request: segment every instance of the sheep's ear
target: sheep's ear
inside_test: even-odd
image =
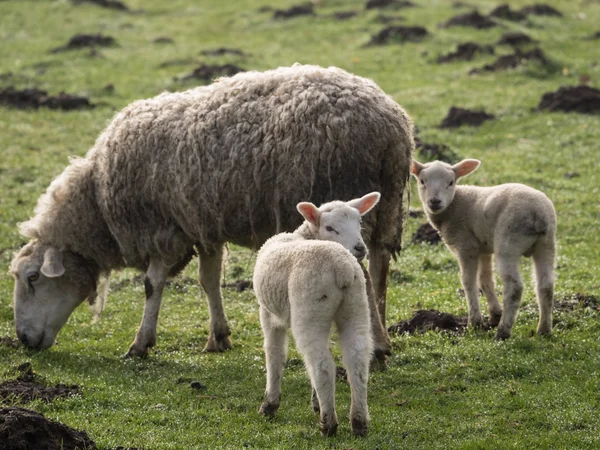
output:
[[[65,270],[63,263],[63,254],[59,250],[54,247],[49,247],[46,251],[44,255],[44,261],[42,266],[41,271],[46,277],[53,278],[61,276],[64,274]]]
[[[297,204],[297,209],[302,216],[310,223],[318,226],[319,222],[320,212],[318,208],[313,204],[309,202],[302,202]]]
[[[410,171],[413,176],[417,179],[421,171],[424,167],[424,165],[413,159],[412,162]]]
[[[452,166],[452,169],[455,173],[457,179],[461,177],[465,176],[475,171],[479,166],[481,164],[479,160],[473,159],[466,159]]]
[[[372,192],[358,199],[354,199],[348,202],[347,201],[348,206],[352,207],[358,210],[361,216],[365,214],[371,210],[379,201],[381,196],[379,192]]]

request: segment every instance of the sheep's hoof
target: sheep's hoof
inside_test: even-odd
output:
[[[129,359],[135,357],[142,358],[146,358],[148,355],[148,347],[138,347],[132,344],[128,351],[122,358],[125,359]]]
[[[279,407],[279,403],[273,403],[263,402],[259,410],[259,414],[260,414],[267,417],[273,417],[277,411]]]
[[[370,371],[378,371],[382,372],[386,370],[387,370],[387,356],[384,354],[380,353],[376,350],[370,362]]]
[[[498,328],[498,329],[495,336],[495,340],[499,340],[499,341],[508,339],[510,336],[510,331],[502,328]]]
[[[500,313],[498,314],[490,314],[489,321],[489,323],[490,327],[494,328],[498,326],[500,322],[502,314]]]
[[[312,404],[312,408],[314,413],[320,413],[320,406],[318,398],[316,392],[316,391],[313,387],[312,394],[312,398],[311,396]]]
[[[206,352],[222,352],[231,349],[232,347],[231,339],[227,335],[217,336],[217,338],[211,334],[208,339],[207,343],[203,351]]]
[[[329,424],[327,425],[322,422],[321,422],[319,427],[322,435],[328,437],[336,436],[338,424],[336,423]]]
[[[549,336],[552,334],[552,330],[551,327],[538,327],[537,333],[540,335],[545,336]]]
[[[354,417],[351,421],[351,426],[352,432],[355,436],[364,437],[367,435],[368,429],[368,422],[364,420],[355,418]]]

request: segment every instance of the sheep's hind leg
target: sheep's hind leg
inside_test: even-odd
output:
[[[512,328],[516,319],[523,289],[523,284],[518,269],[519,259],[519,255],[503,255],[499,254],[497,257],[497,267],[503,286],[503,303],[504,305],[502,317],[497,330],[496,339],[501,340],[506,339],[510,337]]]
[[[480,310],[479,297],[479,291],[477,283],[478,261],[478,257],[470,254],[459,254],[458,257],[461,275],[461,283],[465,292],[468,308],[468,323],[472,326],[482,328],[484,325],[483,317]]]
[[[125,357],[145,357],[148,353],[148,349],[154,346],[156,342],[156,330],[163,289],[167,278],[168,268],[160,259],[152,258],[147,271],[144,283],[145,287],[146,299],[142,321],[135,338],[129,349]]]
[[[495,327],[499,324],[502,314],[502,309],[496,295],[493,275],[492,262],[492,254],[483,254],[479,256],[478,277],[479,287],[483,292],[487,300],[490,326]]]
[[[221,245],[218,249],[212,252],[207,252],[202,249],[199,252],[200,259],[199,276],[201,284],[207,295],[209,308],[210,322],[210,328],[208,340],[204,350],[210,352],[221,352],[231,348],[232,346],[230,338],[231,333],[223,307],[220,284],[221,280],[221,273],[223,250]]]
[[[264,345],[266,360],[267,378],[266,389],[263,402],[259,410],[259,413],[266,416],[273,416],[279,408],[281,396],[281,381],[286,357],[287,345],[287,337],[286,328],[277,323],[273,318],[271,313],[262,306],[260,308],[260,319],[264,337]]]
[[[538,304],[540,310],[540,314],[537,332],[540,334],[551,334],[552,328],[552,315],[554,291],[554,265],[555,251],[553,243],[551,246],[541,247],[536,249],[533,255],[536,277],[535,285]]]
[[[368,272],[362,263],[361,265],[366,281],[366,287],[369,305],[369,311],[371,322],[371,328],[375,347],[372,362],[372,367],[382,370],[386,369],[386,364],[387,356],[391,356],[391,342],[385,326],[386,304],[386,295],[390,254],[387,250],[383,250],[372,244],[369,248],[370,255],[369,270]]]

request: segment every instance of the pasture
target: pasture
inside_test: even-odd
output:
[[[600,263],[598,144],[600,140],[600,98],[590,101],[595,113],[538,110],[542,95],[566,86],[600,87],[600,2],[593,0],[547,1],[561,16],[526,13],[519,21],[487,16],[501,0],[412,0],[413,5],[365,9],[366,0],[315,0],[312,13],[290,17],[276,13],[299,3],[283,0],[192,1],[122,0],[129,10],[109,8],[92,1],[44,0],[0,0],[0,382],[15,380],[20,365],[29,362],[36,381],[51,386],[61,383],[78,386],[55,400],[27,399],[0,387],[0,408],[17,405],[43,413],[47,417],[87,433],[99,449],[280,448],[390,449],[395,448],[595,448],[600,446]],[[284,374],[282,404],[274,420],[258,415],[265,385],[264,354],[256,300],[251,289],[237,289],[240,280],[251,280],[255,253],[230,245],[223,288],[224,304],[232,330],[233,349],[221,354],[202,353],[208,334],[208,311],[194,261],[165,288],[158,328],[158,343],[147,359],[122,359],[141,319],[144,297],[143,275],[129,269],[112,274],[109,300],[101,321],[93,323],[90,307],[81,304],[58,336],[57,345],[43,352],[30,351],[16,342],[12,305],[13,278],[7,272],[13,254],[24,243],[16,224],[31,216],[38,197],[66,165],[70,155],[83,156],[115,113],[134,100],[209,83],[212,78],[233,70],[264,70],[297,62],[339,67],[373,80],[408,112],[416,124],[423,147],[414,154],[422,162],[439,152],[453,162],[466,157],[481,159],[483,165],[463,183],[486,185],[520,181],[546,193],[556,207],[558,219],[558,253],[553,336],[535,336],[538,315],[528,259],[521,263],[526,289],[511,339],[501,342],[493,340],[495,330],[430,331],[412,334],[392,334],[393,353],[384,372],[371,372],[369,386],[370,429],[367,438],[353,438],[348,424],[349,388],[341,376],[337,383],[338,436],[323,439],[310,405],[310,385],[300,357],[291,344]],[[410,205],[418,211],[406,221],[402,252],[392,265],[388,294],[387,326],[409,318],[419,309],[434,309],[463,317],[467,312],[455,259],[443,245],[412,241],[413,235],[425,221],[412,179]],[[52,109],[53,101],[37,94],[38,108],[8,106],[9,88],[45,90],[51,97],[63,92],[88,98],[93,106],[70,110]],[[494,117],[476,126],[438,127],[452,106],[485,112]],[[479,27],[439,25],[476,8],[495,25]],[[437,61],[468,41],[479,45],[471,60]],[[523,32],[535,41],[515,49],[497,42],[506,31]],[[497,58],[515,53],[516,67],[504,68]],[[511,11],[520,11],[532,1],[510,0]],[[69,42],[77,34],[94,35],[93,46],[83,38]],[[381,35],[382,29],[423,26],[427,31],[392,29]],[[336,344],[332,344],[337,364],[341,364]]]

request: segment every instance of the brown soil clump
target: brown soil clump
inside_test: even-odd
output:
[[[153,40],[153,43],[158,44],[173,44],[175,43],[174,39],[167,36],[160,36],[162,37],[158,37]]]
[[[490,17],[492,17],[510,21],[523,21],[527,19],[527,16],[524,12],[512,10],[508,4],[502,4],[492,10],[489,14]]]
[[[516,68],[521,65],[524,61],[536,61],[542,64],[547,64],[548,62],[543,51],[539,48],[535,48],[531,50],[523,52],[518,49],[516,49],[514,54],[500,56],[494,63],[485,65],[481,68],[473,69],[468,73],[472,75],[487,72],[493,72]]]
[[[495,53],[493,46],[487,45],[482,45],[472,42],[467,42],[458,45],[456,51],[443,55],[439,56],[437,60],[438,63],[446,63],[456,61],[469,61],[479,54],[486,54],[490,55]]]
[[[552,16],[559,17],[563,17],[563,14],[561,12],[550,6],[545,4],[535,4],[523,7],[519,12],[523,14],[529,15]]]
[[[47,419],[41,413],[21,408],[7,407],[0,409],[0,450],[66,450],[85,449],[92,450],[96,449],[96,445],[85,432],[75,430],[61,423]]]
[[[572,295],[564,297],[560,300],[554,302],[554,311],[572,311],[577,308],[589,308],[600,311],[600,299],[599,299],[592,295],[587,295],[583,293],[576,293]]]
[[[71,110],[89,108],[96,106],[90,103],[89,98],[85,97],[68,94],[62,92],[55,96],[51,96],[45,91],[34,88],[30,89],[19,90],[15,89],[11,86],[0,90],[0,105],[9,106],[21,109],[47,107],[45,108],[64,110]]]
[[[444,144],[430,143],[422,142],[419,137],[415,137],[415,146],[421,158],[427,160],[437,160],[453,164],[459,161],[459,156],[448,146]]]
[[[220,47],[215,49],[209,49],[201,51],[200,53],[205,56],[221,56],[226,55],[243,56],[247,56],[242,50],[233,48]]]
[[[478,126],[486,121],[494,119],[495,116],[488,114],[483,111],[475,111],[452,106],[447,115],[440,124],[440,128],[454,128],[466,125],[474,126]]]
[[[73,0],[73,4],[89,3],[97,5],[105,8],[118,10],[123,11],[129,11],[129,8],[125,4],[120,1],[116,0]]]
[[[75,50],[84,48],[107,47],[115,46],[116,42],[114,38],[100,34],[93,35],[91,34],[77,34],[70,38],[70,39],[65,46],[59,47],[52,50],[52,53],[57,53],[71,50]]]
[[[236,74],[240,72],[244,72],[246,70],[234,64],[214,65],[202,64],[197,68],[190,74],[182,78],[182,80],[198,79],[206,81],[210,81],[218,77],[223,76],[231,76]]]
[[[505,33],[504,33],[498,41],[497,44],[502,45],[508,45],[513,47],[517,47],[521,45],[531,44],[537,42],[526,34],[522,32],[516,31],[510,31]]]
[[[436,310],[430,310],[419,310],[408,320],[399,322],[390,326],[387,332],[401,334],[406,333],[410,334],[421,333],[432,330],[445,330],[455,332],[463,331],[467,325],[467,317],[458,317],[448,313],[444,313]]]
[[[464,26],[473,27],[477,29],[485,29],[497,26],[497,23],[488,17],[482,15],[476,10],[469,13],[458,15],[453,17],[447,21],[442,25],[443,27]]]
[[[313,3],[305,3],[307,4],[297,5],[284,10],[275,10],[273,16],[274,19],[287,19],[296,17],[309,15],[310,16],[315,16],[314,7]]]
[[[426,222],[421,225],[413,235],[412,238],[412,243],[420,243],[425,242],[433,245],[437,244],[441,242],[441,237],[438,232],[430,223]]]
[[[11,380],[0,383],[0,399],[14,399],[21,403],[29,403],[35,399],[39,399],[48,403],[58,397],[67,397],[79,394],[79,387],[76,385],[70,385],[58,384],[54,386],[46,386],[36,381],[38,377],[34,374],[30,363],[24,363],[17,368],[18,375],[16,380]]]
[[[424,27],[416,26],[390,26],[385,28],[371,38],[371,40],[366,46],[390,44],[389,43],[419,42],[428,35],[428,31]]]
[[[368,0],[365,7],[367,9],[378,9],[391,7],[392,8],[399,8],[412,7],[417,6],[413,2],[405,0]]]
[[[336,11],[338,12],[334,12],[331,16],[334,20],[347,20],[351,18],[357,17],[357,13],[354,11]]]
[[[545,93],[542,98],[538,106],[539,110],[574,112],[596,114],[600,113],[600,90],[587,86],[563,86],[558,91]]]

